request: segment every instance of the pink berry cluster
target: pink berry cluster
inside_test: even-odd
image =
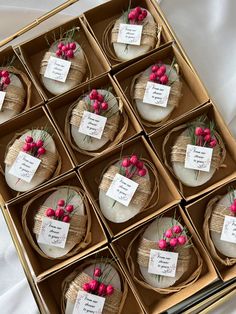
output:
[[[167,85],[169,81],[168,76],[166,74],[166,66],[162,64],[162,62],[161,61],[156,64],[152,66],[151,71],[152,69],[152,72],[149,77],[150,81],[164,85]]]
[[[5,90],[10,83],[11,81],[9,76],[9,72],[5,70],[1,70],[0,73],[0,89],[1,91]]]
[[[147,15],[147,11],[144,9],[139,8],[141,7],[137,7],[133,9],[129,12],[128,17],[128,18],[131,23],[131,24],[135,24],[136,23],[141,22],[145,19]]]
[[[70,204],[66,204],[65,200],[61,199],[57,202],[57,206],[58,206],[56,210],[49,208],[46,211],[46,216],[54,219],[62,221],[66,223],[69,223],[71,218],[70,216],[74,210],[74,206]]]
[[[125,167],[125,174],[127,178],[132,178],[133,176],[133,175],[137,174],[142,177],[146,175],[147,171],[144,167],[144,163],[138,159],[139,158],[135,155],[131,155],[131,157],[129,158],[124,158],[121,164],[124,169]]]
[[[187,237],[181,233],[183,233],[183,231],[182,227],[178,225],[174,225],[173,227],[165,231],[164,236],[163,238],[158,241],[158,247],[162,250],[169,251],[173,251],[177,246],[181,246],[186,244],[187,240]]]
[[[22,150],[24,152],[30,153],[34,156],[36,156],[38,157],[45,154],[46,152],[46,150],[44,146],[44,141],[40,139],[35,142],[32,136],[26,136],[25,140],[25,144],[23,145]]]
[[[217,144],[217,140],[212,136],[211,131],[209,128],[196,127],[195,130],[195,134],[197,137],[197,139],[196,144],[200,146],[208,146],[212,148],[214,148]]]
[[[89,97],[92,102],[92,105],[93,109],[96,114],[100,114],[102,110],[103,111],[106,111],[108,108],[108,103],[104,100],[104,96],[101,94],[95,89],[94,89],[90,92]]]
[[[102,281],[101,275],[102,277],[102,272],[100,268],[98,267],[97,266],[94,270],[94,277],[98,279],[92,279],[90,282],[83,284],[83,290],[89,293],[95,294],[103,297],[112,295],[114,292],[114,287],[111,285],[106,285],[100,281]]]
[[[66,60],[74,57],[74,53],[76,48],[76,43],[74,42],[69,43],[65,44],[62,42],[60,42],[57,47],[56,54],[57,57],[62,57],[60,58],[66,59]]]

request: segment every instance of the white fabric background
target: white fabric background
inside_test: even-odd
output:
[[[236,82],[236,58],[236,43],[235,38],[236,20],[235,16],[236,8],[236,0],[161,0],[161,6],[176,33],[209,92],[210,96],[214,99],[232,132],[236,137],[236,94],[235,90]],[[32,296],[14,247],[1,213],[0,214],[0,314],[36,314],[38,311]],[[0,0],[0,40],[7,37],[47,11],[62,3],[62,0],[7,0]],[[88,9],[102,3],[107,0],[80,0],[80,1],[48,21],[43,23],[27,34],[22,36],[20,41],[24,40],[43,32],[58,24],[67,20],[70,15],[76,16]],[[224,313],[231,314],[236,313],[233,300],[213,312],[217,314]],[[16,44],[20,40],[16,39],[12,44]]]

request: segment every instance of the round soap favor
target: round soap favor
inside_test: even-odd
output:
[[[161,61],[159,61],[134,77],[131,84],[130,93],[134,108],[141,119],[143,124],[148,127],[154,127],[158,126],[169,118],[174,109],[178,106],[182,95],[182,82],[180,81],[179,68],[174,59],[171,65],[165,64]]]
[[[91,70],[88,63],[86,56],[82,48],[79,43],[73,40],[73,35],[78,29],[73,29],[64,34],[65,36],[56,41],[52,43],[48,51],[44,55],[40,67],[40,73],[42,82],[45,87],[50,93],[54,95],[58,95],[66,92],[73,88],[79,84],[83,81],[86,73],[89,72],[88,77],[91,78]]]
[[[222,264],[226,266],[230,266],[236,264],[236,239],[234,229],[235,229],[236,219],[235,217],[236,213],[236,191],[234,187],[230,187],[228,193],[224,195],[220,195],[216,196],[209,201],[206,208],[204,220],[203,230],[206,244],[212,256],[216,259]]]
[[[203,262],[198,251],[188,237],[186,232],[186,228],[179,223],[176,219],[168,217],[161,217],[156,219],[147,227],[140,230],[129,245],[126,255],[126,261],[129,269],[134,280],[146,288],[154,290],[159,293],[167,294],[179,291],[183,288],[193,283],[197,280],[201,273]]]
[[[8,66],[6,67],[0,67],[0,124],[10,119],[18,114],[24,110],[30,108],[31,92],[31,83],[25,73],[24,73],[17,69],[12,66]]]
[[[208,182],[219,168],[224,166],[223,164],[226,154],[225,146],[220,136],[215,129],[213,121],[208,121],[207,116],[203,116],[190,123],[181,125],[172,129],[165,137],[162,148],[165,165],[178,180],[182,189],[182,184],[186,186],[193,187],[200,186]]]
[[[57,259],[69,257],[77,253],[88,246],[91,241],[91,219],[88,201],[83,190],[74,186],[60,186],[60,187],[48,189],[38,194],[27,203],[24,205],[22,213],[22,222],[23,228],[28,239],[33,248],[42,256],[48,259]]]
[[[16,134],[8,145],[7,148],[4,161],[5,165],[5,180],[9,187],[15,191],[20,192],[24,192],[32,189],[44,182],[53,176],[59,174],[61,167],[61,158],[57,151],[55,143],[51,135],[45,129],[33,129],[31,130],[27,130],[21,133]]]
[[[103,172],[99,187],[99,203],[101,211],[105,218],[114,223],[121,223],[129,220],[141,212],[153,208],[157,205],[159,197],[159,181],[157,172],[154,165],[149,161],[145,159],[140,159],[135,155],[131,155],[111,162]]]
[[[72,148],[84,154],[92,156],[97,156],[106,150],[105,146],[109,148],[118,144],[122,139],[128,128],[128,117],[122,109],[123,105],[122,101],[109,90],[103,89],[94,89],[82,96],[69,108],[65,121],[65,135]]]
[[[92,307],[96,313],[110,314],[112,313],[117,314],[121,313],[127,296],[128,288],[125,278],[121,274],[113,260],[104,257],[99,259],[92,260],[88,260],[78,267],[69,275],[65,278],[62,284],[62,313],[67,314],[77,313],[81,313],[84,306],[88,311],[91,310],[91,304],[97,308]]]
[[[102,39],[102,43],[103,47],[107,54],[109,58],[117,62],[123,61],[127,61],[142,55],[160,45],[161,29],[156,23],[153,17],[149,11],[144,8],[136,7],[125,12],[116,20],[111,22],[104,31]],[[131,32],[132,36],[129,36]]]

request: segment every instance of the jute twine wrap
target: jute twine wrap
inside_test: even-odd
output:
[[[134,109],[140,118],[140,119],[145,126],[150,127],[157,127],[159,126],[168,120],[172,113],[172,112],[166,117],[161,121],[156,123],[154,122],[149,122],[143,119],[140,115],[137,109],[135,101],[136,99],[144,101],[143,100],[143,99],[145,92],[147,83],[149,80],[149,75],[144,75],[142,71],[141,73],[135,75],[131,83],[130,90],[131,102],[133,106]],[[167,106],[173,106],[175,109],[179,104],[180,99],[182,96],[182,82],[180,81],[176,81],[172,83],[168,101]],[[175,69],[180,69],[179,68],[176,64]],[[179,70],[176,72],[179,73]]]
[[[68,299],[71,303],[75,303],[77,297],[78,291],[83,291],[82,287],[84,283],[91,281],[93,278],[84,273],[84,269],[94,264],[98,265],[99,261],[89,260],[84,263],[73,271],[70,275],[65,278],[62,284],[62,295],[63,293],[61,308],[63,313],[65,313],[66,301]],[[128,292],[128,286],[126,281],[124,277],[120,273],[115,263],[111,263],[111,266],[117,270],[120,276],[122,291],[115,289],[113,295],[105,297],[105,302],[102,314],[118,314],[122,313],[122,311]],[[105,262],[101,260],[101,264]]]
[[[91,236],[91,217],[89,203],[84,191],[79,188],[75,186],[70,186],[69,189],[73,190],[80,196],[83,201],[84,206],[86,215],[79,215],[75,213],[72,218],[70,222],[70,226],[66,243],[70,243],[74,245],[73,249],[65,255],[58,258],[59,259],[64,259],[73,255],[86,248],[92,241]],[[39,193],[23,206],[22,213],[22,225],[25,233],[32,247],[43,257],[49,259],[54,259],[43,252],[39,247],[34,234],[38,235],[40,230],[42,219],[45,215],[47,207],[41,206],[38,212],[34,217],[34,225],[32,229],[28,227],[28,220],[32,212],[32,208],[35,201],[45,196],[50,193],[50,194],[63,188],[68,188],[68,186],[59,186],[61,187],[56,187],[45,190],[43,192]]]
[[[102,46],[106,53],[108,57],[112,60],[116,62],[123,62],[123,60],[119,59],[116,55],[112,44],[118,41],[117,40],[117,39],[119,31],[119,27],[121,23],[124,23],[121,18],[117,20],[113,20],[108,24],[103,33],[102,38]],[[154,22],[148,22],[144,24],[142,33],[141,42],[141,46],[145,45],[150,47],[150,50],[156,48],[160,46],[161,37],[161,33],[162,27],[158,25]]]
[[[71,133],[71,124],[79,128],[80,123],[83,115],[83,112],[89,108],[89,106],[84,100],[85,95],[83,95],[75,102],[71,106],[67,112],[65,123],[65,135],[71,147],[75,150],[81,153],[89,156],[96,157],[109,150],[119,144],[123,138],[128,128],[129,121],[127,116],[123,108],[123,103],[121,99],[119,99],[119,111],[112,116],[113,117],[108,117],[106,125],[103,133],[102,138],[108,138],[111,142],[108,147],[99,152],[93,152],[81,149],[75,144],[72,138]],[[120,124],[122,126],[120,129]]]
[[[172,174],[179,182],[181,192],[183,192],[183,185],[175,174],[172,167],[172,162],[179,162],[184,163],[186,154],[187,144],[191,144],[191,136],[181,136],[180,144],[176,144],[172,145],[170,142],[172,141],[174,136],[176,137],[181,132],[189,127],[189,124],[184,124],[174,128],[170,131],[168,133],[165,137],[162,146],[162,152],[165,165]],[[222,167],[226,167],[223,163],[225,159],[226,155],[226,151],[225,146],[220,135],[214,130],[214,135],[218,142],[218,143],[213,149],[213,155],[212,160],[211,167],[213,167],[217,170]],[[205,125],[198,122],[194,122],[191,124],[198,126],[203,126]],[[171,147],[171,152],[167,149]]]
[[[222,197],[223,196],[219,195],[213,198],[208,202],[204,216],[203,231],[206,243],[207,246],[213,257],[222,264],[226,266],[231,266],[235,264],[236,262],[236,258],[232,258],[226,257],[223,254],[219,253],[215,247],[214,243],[211,238],[210,231],[221,233],[223,228],[224,218],[226,215],[231,216],[231,214],[230,210],[223,205],[218,203]]]
[[[196,282],[201,274],[203,265],[203,261],[196,247],[192,243],[191,249],[187,249],[185,250],[190,254],[189,259],[184,252],[182,253],[185,249],[182,248],[180,259],[177,264],[182,264],[182,266],[177,266],[177,270],[179,270],[178,267],[180,267],[184,270],[188,271],[189,262],[193,257],[197,262],[197,267],[194,272],[189,275],[187,279],[180,283],[176,285],[166,288],[155,288],[149,284],[145,282],[140,270],[138,262],[145,267],[147,259],[146,255],[148,251],[152,248],[153,244],[147,242],[153,242],[146,239],[139,241],[139,244],[137,243],[138,239],[145,231],[146,227],[143,227],[134,237],[127,248],[125,257],[127,266],[132,277],[137,282],[143,287],[148,289],[153,290],[161,294],[168,294],[172,293],[177,292],[191,285]],[[139,246],[141,242],[141,251],[139,251]],[[157,245],[155,242],[155,249],[157,249]],[[138,252],[136,251],[138,246]]]
[[[11,66],[7,68],[8,72],[17,76],[20,80],[23,85],[23,87],[22,88],[14,85],[11,83],[7,86],[6,91],[6,93],[2,108],[2,111],[6,110],[11,110],[15,112],[17,114],[21,112],[24,108],[26,110],[30,108],[31,94],[31,83],[28,78],[26,74],[19,70]],[[5,68],[0,67],[0,70],[4,70]]]
[[[155,207],[157,205],[159,198],[159,181],[158,174],[155,167],[149,160],[145,159],[141,159],[144,163],[145,166],[150,173],[148,174],[153,176],[154,182],[152,186],[151,180],[151,176],[149,180],[143,177],[137,176],[139,175],[135,175],[130,179],[132,180],[139,184],[139,185],[130,203],[136,206],[140,204],[142,205],[140,212],[148,210]],[[108,164],[108,165],[104,170],[101,176],[99,188],[100,189],[105,192],[108,190],[116,174],[119,173],[119,168],[113,164],[121,159],[117,158]],[[155,202],[151,205],[152,200]]]

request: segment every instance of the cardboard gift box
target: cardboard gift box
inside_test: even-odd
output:
[[[111,237],[116,237],[133,228],[143,222],[148,218],[153,217],[157,212],[161,212],[166,209],[180,202],[181,198],[179,193],[178,193],[166,171],[150,146],[143,136],[138,137],[118,146],[118,147],[113,150],[108,152],[84,165],[79,169],[79,173],[86,188],[96,208],[99,215]],[[157,205],[145,211],[145,210],[139,213],[128,221],[121,223],[114,223],[106,219],[103,215],[100,208],[98,198],[100,181],[105,167],[117,158],[122,158],[122,156],[127,156],[134,153],[152,162],[157,171],[159,182],[159,199]],[[151,179],[152,185],[154,184],[154,179]],[[151,206],[156,199],[152,199]]]
[[[45,313],[61,313],[62,291],[61,287],[62,283],[66,276],[67,276],[74,271],[74,269],[90,259],[95,259],[100,257],[113,259],[117,266],[119,271],[127,282],[128,286],[128,290],[127,295],[123,308],[119,313],[124,314],[128,313],[131,314],[143,314],[145,313],[136,296],[129,281],[126,276],[122,268],[117,261],[117,258],[113,251],[108,247],[99,250],[82,258],[71,265],[62,269],[51,276],[38,283],[37,286],[38,292],[43,302],[42,307]]]
[[[171,123],[188,112],[193,110],[207,101],[209,98],[200,80],[192,70],[175,45],[176,44],[171,44],[163,48],[136,62],[115,74],[114,78],[125,95],[136,116],[146,133],[150,134],[156,131],[157,128]],[[135,102],[132,97],[131,90],[132,82],[135,77],[160,60],[170,65],[174,57],[179,67],[180,75],[180,79],[182,83],[181,97],[178,105],[172,112],[167,120],[160,122],[159,126],[147,126],[142,123],[142,120],[136,108]],[[153,124],[150,121],[149,124]]]
[[[8,223],[10,230],[15,229],[17,236],[16,240],[19,248],[26,258],[28,267],[31,272],[31,276],[37,281],[64,267],[72,263],[78,259],[95,250],[107,243],[105,232],[95,211],[93,206],[89,201],[89,207],[91,219],[91,227],[90,231],[91,235],[91,241],[88,245],[73,256],[62,259],[48,259],[40,255],[33,247],[24,232],[22,211],[23,206],[34,197],[48,189],[63,186],[75,186],[84,190],[84,189],[76,172],[72,171],[34,190],[20,198],[13,200],[7,204],[6,210],[9,218]],[[33,221],[34,215],[33,215],[46,199],[52,192],[48,192],[35,200],[29,207],[26,217],[26,222],[35,243],[37,245],[35,237],[32,230],[33,228]]]
[[[55,96],[48,92],[41,82],[41,77],[39,73],[40,67],[41,62],[45,53],[49,48],[48,41],[51,43],[60,38],[60,34],[65,32],[75,27],[79,29],[79,31],[76,30],[74,38],[81,46],[87,58],[89,66],[91,71],[91,75],[88,75],[88,68],[81,84],[88,80],[96,77],[110,70],[110,68],[105,57],[104,57],[97,44],[93,37],[81,22],[79,18],[75,18],[68,22],[50,30],[47,32],[26,42],[15,48],[15,50],[24,63],[31,75],[32,80],[34,81],[39,91],[46,100],[54,98]]]
[[[120,142],[124,142],[140,133],[142,130],[132,111],[128,105],[126,100],[115,83],[110,74],[106,74],[92,81],[87,83],[80,87],[74,89],[57,98],[52,101],[48,102],[46,106],[50,115],[54,121],[59,132],[64,141],[67,148],[73,159],[75,167],[76,166],[80,165],[92,158],[102,154],[108,150],[112,149],[114,147],[113,143],[109,141],[106,145],[97,151],[93,152],[95,156],[91,155],[85,154],[73,148],[68,141],[68,135],[66,135],[65,125],[66,123],[66,116],[70,106],[71,106],[77,102],[78,98],[94,89],[101,89],[112,87],[112,92],[122,101],[123,105],[122,111],[126,116],[128,127]],[[124,117],[122,114],[121,117],[117,134],[121,131],[124,123]],[[76,146],[72,137],[71,135],[72,144]]]
[[[106,56],[112,68],[116,70],[126,66],[139,59],[141,57],[137,57],[131,60],[122,62],[115,61],[110,58],[107,54],[103,41],[103,36],[106,29],[109,24],[119,18],[124,12],[128,10],[129,6],[129,0],[115,0],[113,1],[109,1],[106,3],[89,10],[83,15],[81,17],[82,22],[86,25],[99,44],[100,48]],[[155,21],[161,29],[160,45],[143,55],[148,55],[152,51],[174,40],[170,33],[168,29],[161,18],[151,1],[145,0],[139,0],[134,3],[131,2],[131,7],[139,6],[149,11],[153,17]],[[111,50],[114,49],[110,46]],[[109,45],[112,46],[112,44]]]
[[[8,201],[16,197],[20,197],[28,192],[24,192],[19,194],[11,189],[7,184],[5,180],[4,173],[5,166],[4,161],[8,143],[12,140],[17,133],[26,131],[35,128],[47,128],[50,134],[53,134],[53,139],[55,143],[58,153],[61,158],[61,167],[59,175],[60,175],[72,169],[73,167],[73,163],[68,153],[64,144],[52,122],[50,118],[43,107],[38,107],[22,114],[19,116],[12,119],[5,124],[0,126],[1,134],[1,145],[5,148],[1,150],[0,155],[1,177],[0,175],[1,194],[4,200]],[[55,175],[53,174],[50,179],[52,179]]]
[[[135,287],[135,292],[144,305],[146,312],[151,314],[164,312],[173,306],[189,297],[205,287],[215,281],[218,277],[213,264],[205,248],[202,244],[185,213],[180,206],[177,206],[167,210],[163,213],[146,220],[145,224],[143,224],[114,240],[111,245],[119,259],[122,266],[127,275]],[[180,223],[186,226],[193,242],[199,253],[203,261],[201,272],[197,280],[189,286],[187,286],[180,291],[168,294],[161,294],[156,292],[156,291],[145,288],[135,281],[128,270],[126,256],[127,248],[134,237],[140,232],[142,227],[147,227],[152,221],[158,217],[173,217],[175,212],[177,218],[181,218]],[[134,267],[138,263],[134,260],[135,256],[132,252],[130,258],[133,259]],[[196,260],[192,260],[192,271],[194,271],[194,267],[196,267]],[[137,245],[137,238],[133,245],[133,246]]]
[[[185,199],[185,200],[189,201],[206,193],[211,191],[224,183],[224,180],[228,178],[228,179],[235,174],[235,162],[236,158],[235,141],[226,126],[222,118],[219,113],[215,107],[212,103],[208,103],[204,105],[191,112],[189,112],[185,115],[179,118],[172,123],[163,127],[155,132],[150,136],[151,141],[158,155],[164,164],[165,163],[163,149],[164,151],[163,145],[165,138],[172,129],[183,124],[188,123],[194,120],[202,115],[206,115],[209,120],[213,120],[215,123],[215,129],[220,135],[225,146],[226,150],[226,157],[224,161],[224,166],[215,172],[211,179],[203,185],[195,187],[188,187],[183,184],[181,187],[179,180],[175,177],[174,173],[168,172],[175,184]],[[170,154],[174,142],[176,138],[182,131],[178,131],[171,135],[167,144],[165,148],[166,159],[166,163],[171,167]]]

